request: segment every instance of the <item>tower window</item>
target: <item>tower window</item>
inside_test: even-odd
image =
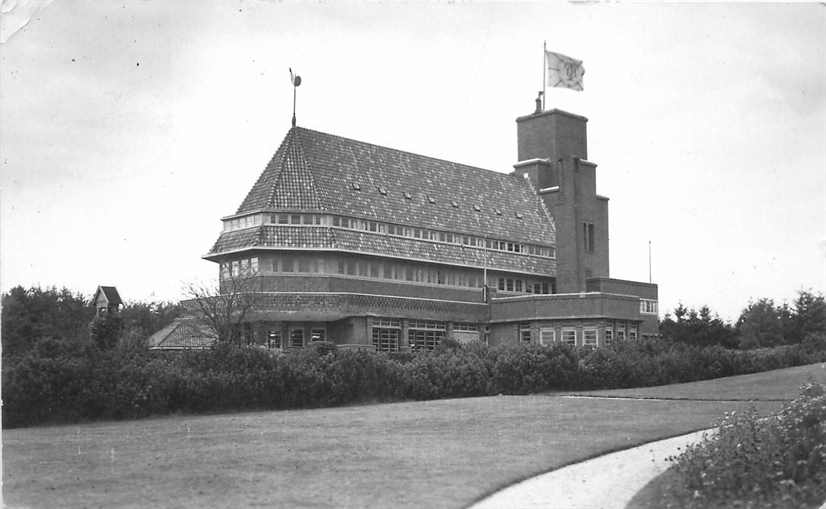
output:
[[[592,253],[594,252],[594,244],[595,240],[594,235],[594,223],[583,223],[583,236],[585,252]]]

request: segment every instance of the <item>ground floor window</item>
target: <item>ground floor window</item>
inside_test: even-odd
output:
[[[267,347],[271,349],[282,349],[282,339],[280,330],[269,330],[267,336]]]
[[[313,328],[310,332],[311,342],[326,341],[326,329],[322,328]]]
[[[526,344],[531,343],[532,336],[530,326],[528,325],[522,325],[519,329],[519,339],[521,343]]]
[[[555,328],[540,328],[540,336],[539,340],[541,345],[550,345],[554,343],[556,339],[555,336]]]
[[[614,340],[613,333],[613,329],[611,328],[606,328],[604,331],[604,343],[607,347],[608,346],[612,345]]]
[[[445,337],[446,332],[443,324],[441,329],[437,329],[439,322],[421,322],[411,321],[409,325],[408,334],[408,339],[411,350],[415,351],[424,350],[432,350],[436,348]]]
[[[563,328],[561,338],[563,343],[571,346],[575,346],[576,342],[576,329],[572,328]]]
[[[628,329],[628,339],[632,341],[636,340],[638,332],[636,327]]]
[[[596,348],[598,345],[598,339],[597,330],[594,328],[584,328],[583,331],[583,346],[592,348]]]
[[[304,329],[291,329],[289,337],[289,347],[297,347],[299,348],[304,346]]]
[[[401,329],[397,328],[373,327],[372,330],[372,342],[377,352],[398,352],[401,336]]]
[[[617,329],[616,332],[616,340],[619,342],[623,342],[625,339],[625,330],[623,329]]]

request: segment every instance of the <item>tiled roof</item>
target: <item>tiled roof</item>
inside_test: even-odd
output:
[[[330,213],[447,231],[468,233],[496,238],[546,244],[555,243],[554,223],[536,193],[525,179],[515,175],[500,173],[362,142],[294,126],[237,211],[238,215],[263,209],[304,210],[323,210]]]
[[[97,296],[99,293],[103,293],[109,305],[116,306],[122,304],[122,301],[117,290],[115,286],[99,286],[92,301],[97,301]]]
[[[210,255],[253,247],[266,247],[334,249],[403,258],[415,258],[439,263],[464,265],[481,267],[485,265],[492,269],[549,274],[556,270],[556,260],[548,258],[493,250],[486,250],[462,245],[425,241],[417,239],[374,233],[326,227],[307,227],[280,225],[263,225],[254,228],[223,233],[210,251]]]
[[[196,319],[191,317],[184,317],[175,320],[170,324],[154,334],[148,340],[149,349],[162,350],[195,349],[201,349],[206,348],[212,345],[216,339],[215,334],[207,327]]]
[[[317,210],[321,208],[321,202],[318,189],[308,165],[299,137],[291,130],[239,208],[237,213],[265,208],[272,209],[303,210]]]

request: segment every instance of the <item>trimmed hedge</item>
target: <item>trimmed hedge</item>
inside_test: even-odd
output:
[[[221,344],[210,350],[159,354],[139,349],[100,350],[91,346],[79,346],[46,340],[3,369],[3,427],[11,427],[105,419],[127,419],[178,412],[197,413],[253,409],[277,409],[327,406],[376,401],[418,400],[503,394],[522,394],[553,390],[575,390],[658,385],[735,375],[811,363],[826,360],[826,339],[819,337],[803,344],[755,351],[730,350],[716,346],[703,348],[675,342],[640,340],[591,351],[558,344],[546,347],[522,346],[449,345],[436,351],[416,354],[387,354],[336,349],[327,344],[281,355],[252,347]]]

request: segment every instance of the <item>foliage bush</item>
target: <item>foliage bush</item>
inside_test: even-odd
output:
[[[729,412],[719,423],[719,431],[701,442],[687,447],[681,455],[670,459],[675,462],[676,482],[661,502],[662,507],[706,508],[711,507],[793,508],[818,507],[826,498],[826,390],[821,384],[809,383],[802,388],[800,396],[787,405],[777,417],[761,419],[754,410],[744,413]]]
[[[705,347],[659,340],[631,341],[596,350],[580,349],[558,344],[546,347],[517,345],[490,347],[483,344],[455,345],[435,351],[401,355],[338,349],[322,345],[281,354],[251,346],[220,343],[210,350],[154,353],[135,345],[121,345],[111,350],[53,338],[42,338],[23,355],[5,363],[2,375],[3,419],[4,428],[55,422],[135,418],[176,412],[193,413],[252,409],[277,409],[339,405],[359,402],[413,400],[505,394],[522,394],[553,390],[572,390],[665,384],[741,374],[826,360],[822,337],[814,336],[803,344],[749,351],[728,350],[719,346]]]

